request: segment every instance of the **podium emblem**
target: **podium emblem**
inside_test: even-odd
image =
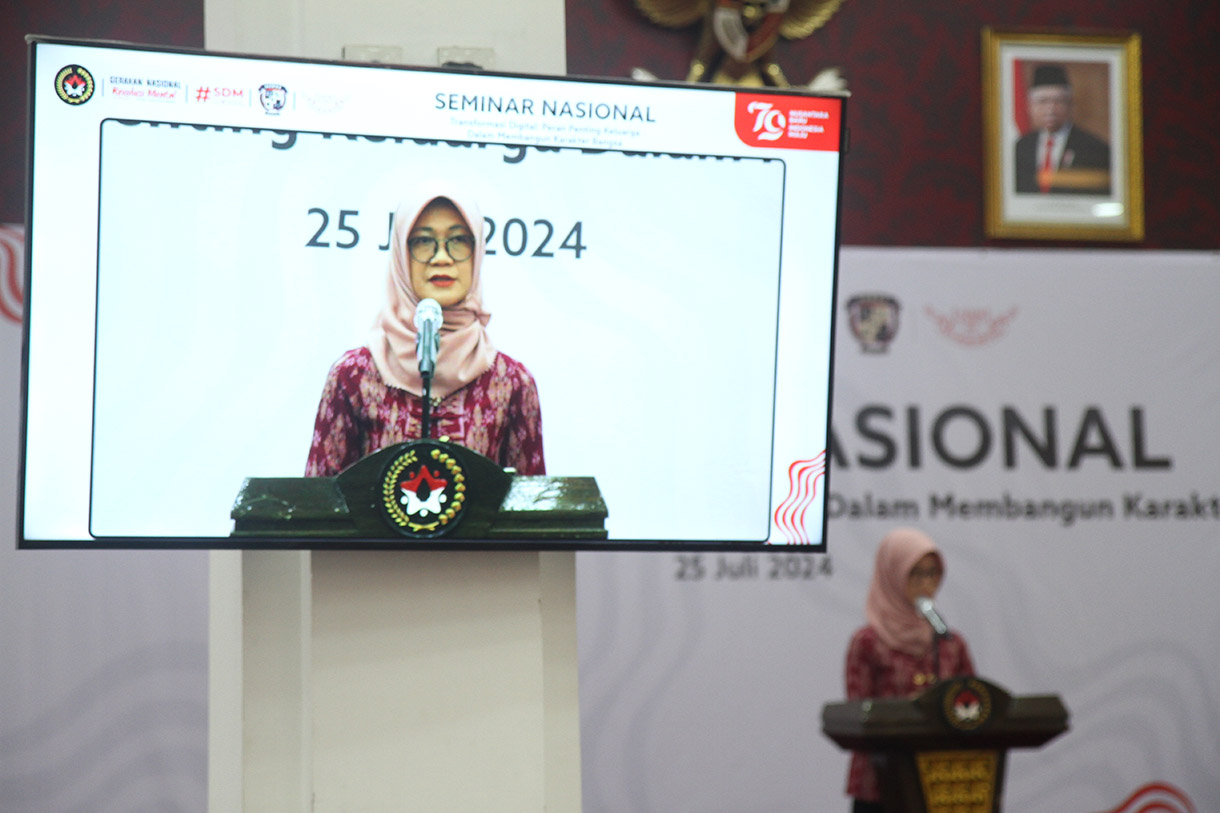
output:
[[[466,501],[466,476],[460,463],[437,442],[420,441],[412,444],[388,462],[381,479],[381,507],[389,525],[404,536],[415,538],[432,538],[446,535],[461,521]]]
[[[948,684],[943,693],[942,711],[945,721],[951,728],[961,731],[973,731],[983,726],[991,717],[993,703],[990,692],[984,683],[973,678],[954,680]]]

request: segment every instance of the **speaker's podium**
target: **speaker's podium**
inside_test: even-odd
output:
[[[580,804],[580,746],[573,540],[606,540],[607,509],[593,477],[522,476],[446,439],[405,442],[374,453],[332,477],[250,477],[242,486],[231,511],[233,546],[242,549],[240,557],[213,556],[209,747],[209,811],[308,810],[327,813],[349,810],[576,810]]]
[[[324,539],[341,543],[346,539],[408,543],[448,538],[502,542],[606,539],[606,507],[594,477],[523,476],[502,468],[481,454],[443,439],[410,441],[387,447],[356,462],[335,477],[297,478],[246,478],[230,515],[234,522],[232,536],[247,539]]]
[[[822,711],[823,733],[842,748],[869,753],[878,776],[884,809],[893,813],[996,813],[1000,812],[1007,749],[1039,747],[1068,729],[1068,713],[1058,696],[1049,695],[1017,697],[981,677],[960,677],[945,680],[913,699],[887,698],[825,704]]]

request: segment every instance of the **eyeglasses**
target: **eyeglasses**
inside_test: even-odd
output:
[[[420,235],[408,238],[407,243],[408,251],[413,259],[421,263],[429,263],[434,260],[438,253],[439,243],[437,239],[431,236]],[[456,234],[444,239],[445,250],[449,258],[456,262],[461,262],[470,258],[473,253],[475,242],[473,236],[469,234]]]

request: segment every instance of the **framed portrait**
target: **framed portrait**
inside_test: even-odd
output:
[[[1141,107],[1140,40],[1138,33],[1094,34],[984,28],[982,35],[983,73],[985,226],[987,237],[1006,238],[1136,241],[1144,237]]]

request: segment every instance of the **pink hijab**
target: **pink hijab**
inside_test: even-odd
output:
[[[866,602],[865,614],[869,624],[888,647],[920,657],[931,649],[933,630],[905,595],[909,574],[919,560],[929,553],[935,554],[944,568],[943,556],[931,538],[922,532],[912,528],[896,528],[882,539],[876,554],[875,567]]]
[[[476,237],[470,290],[462,301],[443,310],[439,352],[432,382],[433,398],[443,398],[472,382],[491,367],[497,352],[484,328],[492,315],[482,308],[481,267],[485,251],[483,219],[476,202],[460,193],[443,190],[438,182],[423,185],[401,205],[395,216],[387,275],[387,300],[376,320],[367,344],[378,372],[386,383],[418,396],[422,394],[422,381],[418,369],[414,315],[420,299],[411,284],[406,241],[411,229],[427,205],[439,197],[452,202]]]

